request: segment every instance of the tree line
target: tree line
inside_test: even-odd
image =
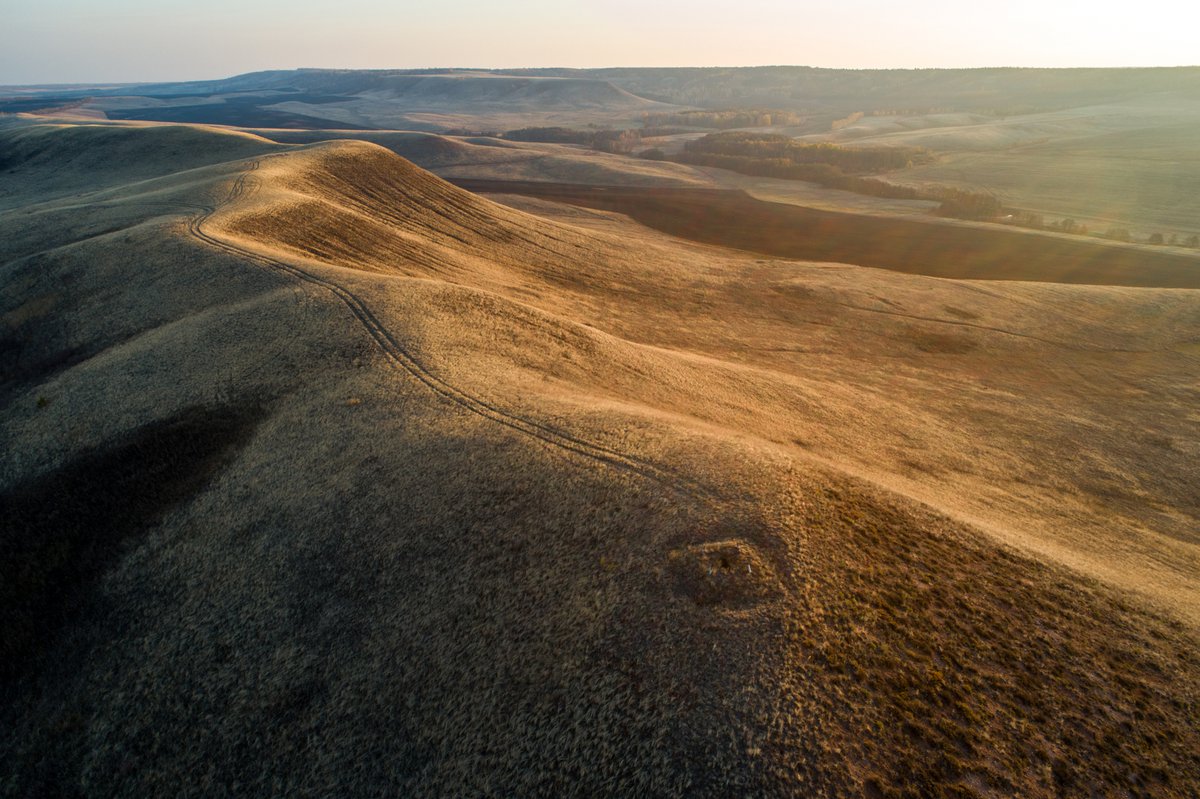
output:
[[[691,110],[687,111],[643,114],[642,118],[644,127],[680,126],[723,130],[727,129],[753,127],[790,126],[799,125],[804,122],[804,117],[793,112],[775,109],[730,109],[726,110]]]
[[[1070,218],[1047,221],[1042,214],[1027,211],[1013,210],[1003,221],[1009,224],[1039,230],[1053,231],[1083,236],[1089,235],[1120,242],[1200,249],[1200,235],[1187,235],[1175,233],[1168,235],[1158,232],[1152,233],[1143,238],[1136,237],[1128,228],[1116,225],[1092,232],[1087,225]]]
[[[745,131],[731,131],[711,134],[685,144],[684,151],[690,154],[710,154],[782,161],[794,164],[828,164],[848,174],[892,171],[931,161],[933,155],[923,148],[909,147],[886,147],[852,148],[826,142],[813,143],[800,141],[786,136]]]
[[[507,140],[537,143],[554,143],[583,145],[599,151],[611,153],[631,153],[640,143],[643,138],[670,135],[681,132],[677,129],[659,127],[638,129],[576,129],[561,127],[529,127],[504,132],[500,137]]]

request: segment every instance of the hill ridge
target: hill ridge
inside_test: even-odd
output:
[[[248,190],[248,182],[262,162],[257,160],[250,162],[236,180],[223,202],[195,216],[189,224],[189,232],[201,241],[269,269],[273,269],[326,290],[348,308],[392,363],[442,397],[474,413],[568,452],[575,453],[615,468],[624,469],[693,499],[707,501],[711,491],[705,486],[683,475],[632,454],[620,452],[502,408],[441,379],[402,346],[356,294],[336,283],[306,271],[302,268],[209,235],[204,226],[222,207],[236,203]],[[413,166],[413,175],[424,172]]]
[[[169,144],[146,163],[108,163],[100,180],[129,190],[74,198],[89,179],[47,157],[8,173],[14,205],[0,214],[0,507],[0,622],[7,631],[0,685],[0,795],[223,793],[393,795],[933,796],[1081,796],[1130,789],[1168,799],[1200,786],[1194,686],[1200,685],[1195,569],[1192,403],[1198,306],[1193,293],[1027,284],[984,286],[836,265],[769,259],[678,242],[612,215],[531,214],[459,191],[370,144],[264,147],[229,161],[220,134],[204,133],[210,165],[176,174]],[[1112,580],[954,520],[965,509],[1124,569]],[[1066,364],[1042,341],[942,322],[961,320],[1072,341],[1156,343],[1157,353],[1083,352]],[[104,136],[46,131],[45,145],[106,150]],[[140,146],[171,141],[157,130],[122,130]],[[655,478],[698,483],[708,494],[666,488]]]

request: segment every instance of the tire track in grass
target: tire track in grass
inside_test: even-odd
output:
[[[437,376],[408,351],[382,323],[361,298],[346,287],[294,265],[241,247],[208,234],[203,227],[220,207],[236,201],[248,191],[250,175],[262,162],[255,160],[235,181],[226,199],[213,206],[206,206],[188,221],[189,233],[203,243],[268,270],[278,272],[325,290],[345,305],[391,363],[417,380],[438,396],[470,412],[561,450],[588,458],[656,482],[688,498],[711,505],[715,499],[715,493],[703,484],[645,459],[588,440],[502,408],[494,403],[469,393]]]

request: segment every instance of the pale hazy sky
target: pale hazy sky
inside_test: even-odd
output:
[[[749,0],[743,2],[626,0],[486,2],[482,0],[339,0],[0,0],[0,84],[182,80],[216,78],[259,69],[306,67],[383,68],[430,67],[804,65],[830,67],[1113,66],[1168,66],[1200,63],[1200,4],[1192,0],[1144,0],[1138,3],[1061,0],[832,0],[820,3]]]

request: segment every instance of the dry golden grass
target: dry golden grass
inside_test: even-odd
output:
[[[101,159],[85,174],[52,159],[10,166],[20,205],[0,212],[3,349],[0,485],[11,523],[4,535],[5,629],[40,630],[9,641],[0,724],[0,792],[26,794],[388,793],[409,795],[1188,796],[1200,789],[1196,454],[1197,297],[1195,292],[937,280],[840,265],[774,261],[678,242],[609,215],[509,199],[540,216],[461,192],[374,145],[342,141],[289,150],[268,144],[177,174],[167,159]],[[47,151],[88,152],[88,142],[45,130]],[[194,151],[228,146],[222,134],[197,132]],[[162,131],[124,129],[143,153]],[[38,201],[39,184],[76,195]]]

